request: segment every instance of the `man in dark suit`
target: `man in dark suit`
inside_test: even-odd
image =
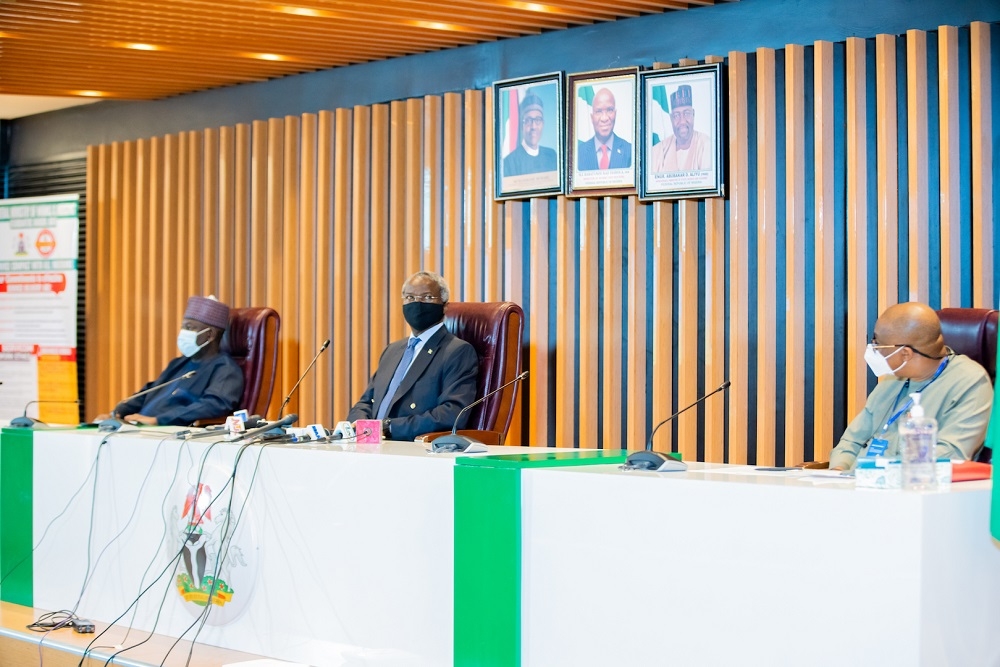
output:
[[[608,88],[603,88],[595,94],[592,106],[591,118],[595,135],[591,140],[578,142],[577,153],[577,170],[582,171],[590,170],[628,168],[632,166],[632,144],[614,133],[616,114],[615,98]]]
[[[430,272],[417,272],[405,282],[402,289],[403,314],[412,331],[410,338],[391,343],[382,354],[376,371],[359,401],[351,409],[346,420],[353,422],[359,419],[382,419],[383,436],[395,440],[411,440],[422,434],[440,430],[451,429],[460,411],[475,400],[479,362],[475,349],[468,343],[452,335],[444,326],[444,315],[449,296],[448,285],[440,275]]]

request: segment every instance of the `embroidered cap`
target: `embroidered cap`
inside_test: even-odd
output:
[[[220,302],[213,296],[206,297],[196,296],[190,296],[184,315],[184,319],[191,319],[224,330],[228,327],[230,312],[229,306]]]
[[[519,113],[522,115],[533,109],[543,113],[542,99],[537,95],[529,91],[519,105]]]
[[[670,104],[671,110],[680,106],[693,106],[692,97],[692,90],[690,85],[682,84],[677,89],[670,97]]]

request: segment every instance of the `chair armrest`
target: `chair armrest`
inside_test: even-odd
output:
[[[459,429],[457,433],[487,445],[503,445],[504,437],[503,432],[498,431],[467,429]],[[450,431],[439,431],[421,435],[415,438],[415,441],[430,442],[437,437],[451,433]]]
[[[192,425],[194,427],[201,427],[213,425],[221,425],[226,423],[227,416],[216,417],[196,420]]]
[[[805,469],[829,469],[829,461],[812,461],[810,462],[804,462],[796,464],[796,467],[801,467]]]

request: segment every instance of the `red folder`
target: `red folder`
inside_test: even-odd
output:
[[[992,474],[992,467],[990,464],[972,461],[966,461],[962,462],[953,462],[952,467],[952,481],[957,482],[990,479]]]

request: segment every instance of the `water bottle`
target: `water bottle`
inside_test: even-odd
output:
[[[899,426],[901,466],[901,485],[904,490],[928,490],[936,488],[936,464],[937,424],[936,420],[925,416],[923,408],[920,403],[920,393],[910,394],[913,405],[906,420]]]

